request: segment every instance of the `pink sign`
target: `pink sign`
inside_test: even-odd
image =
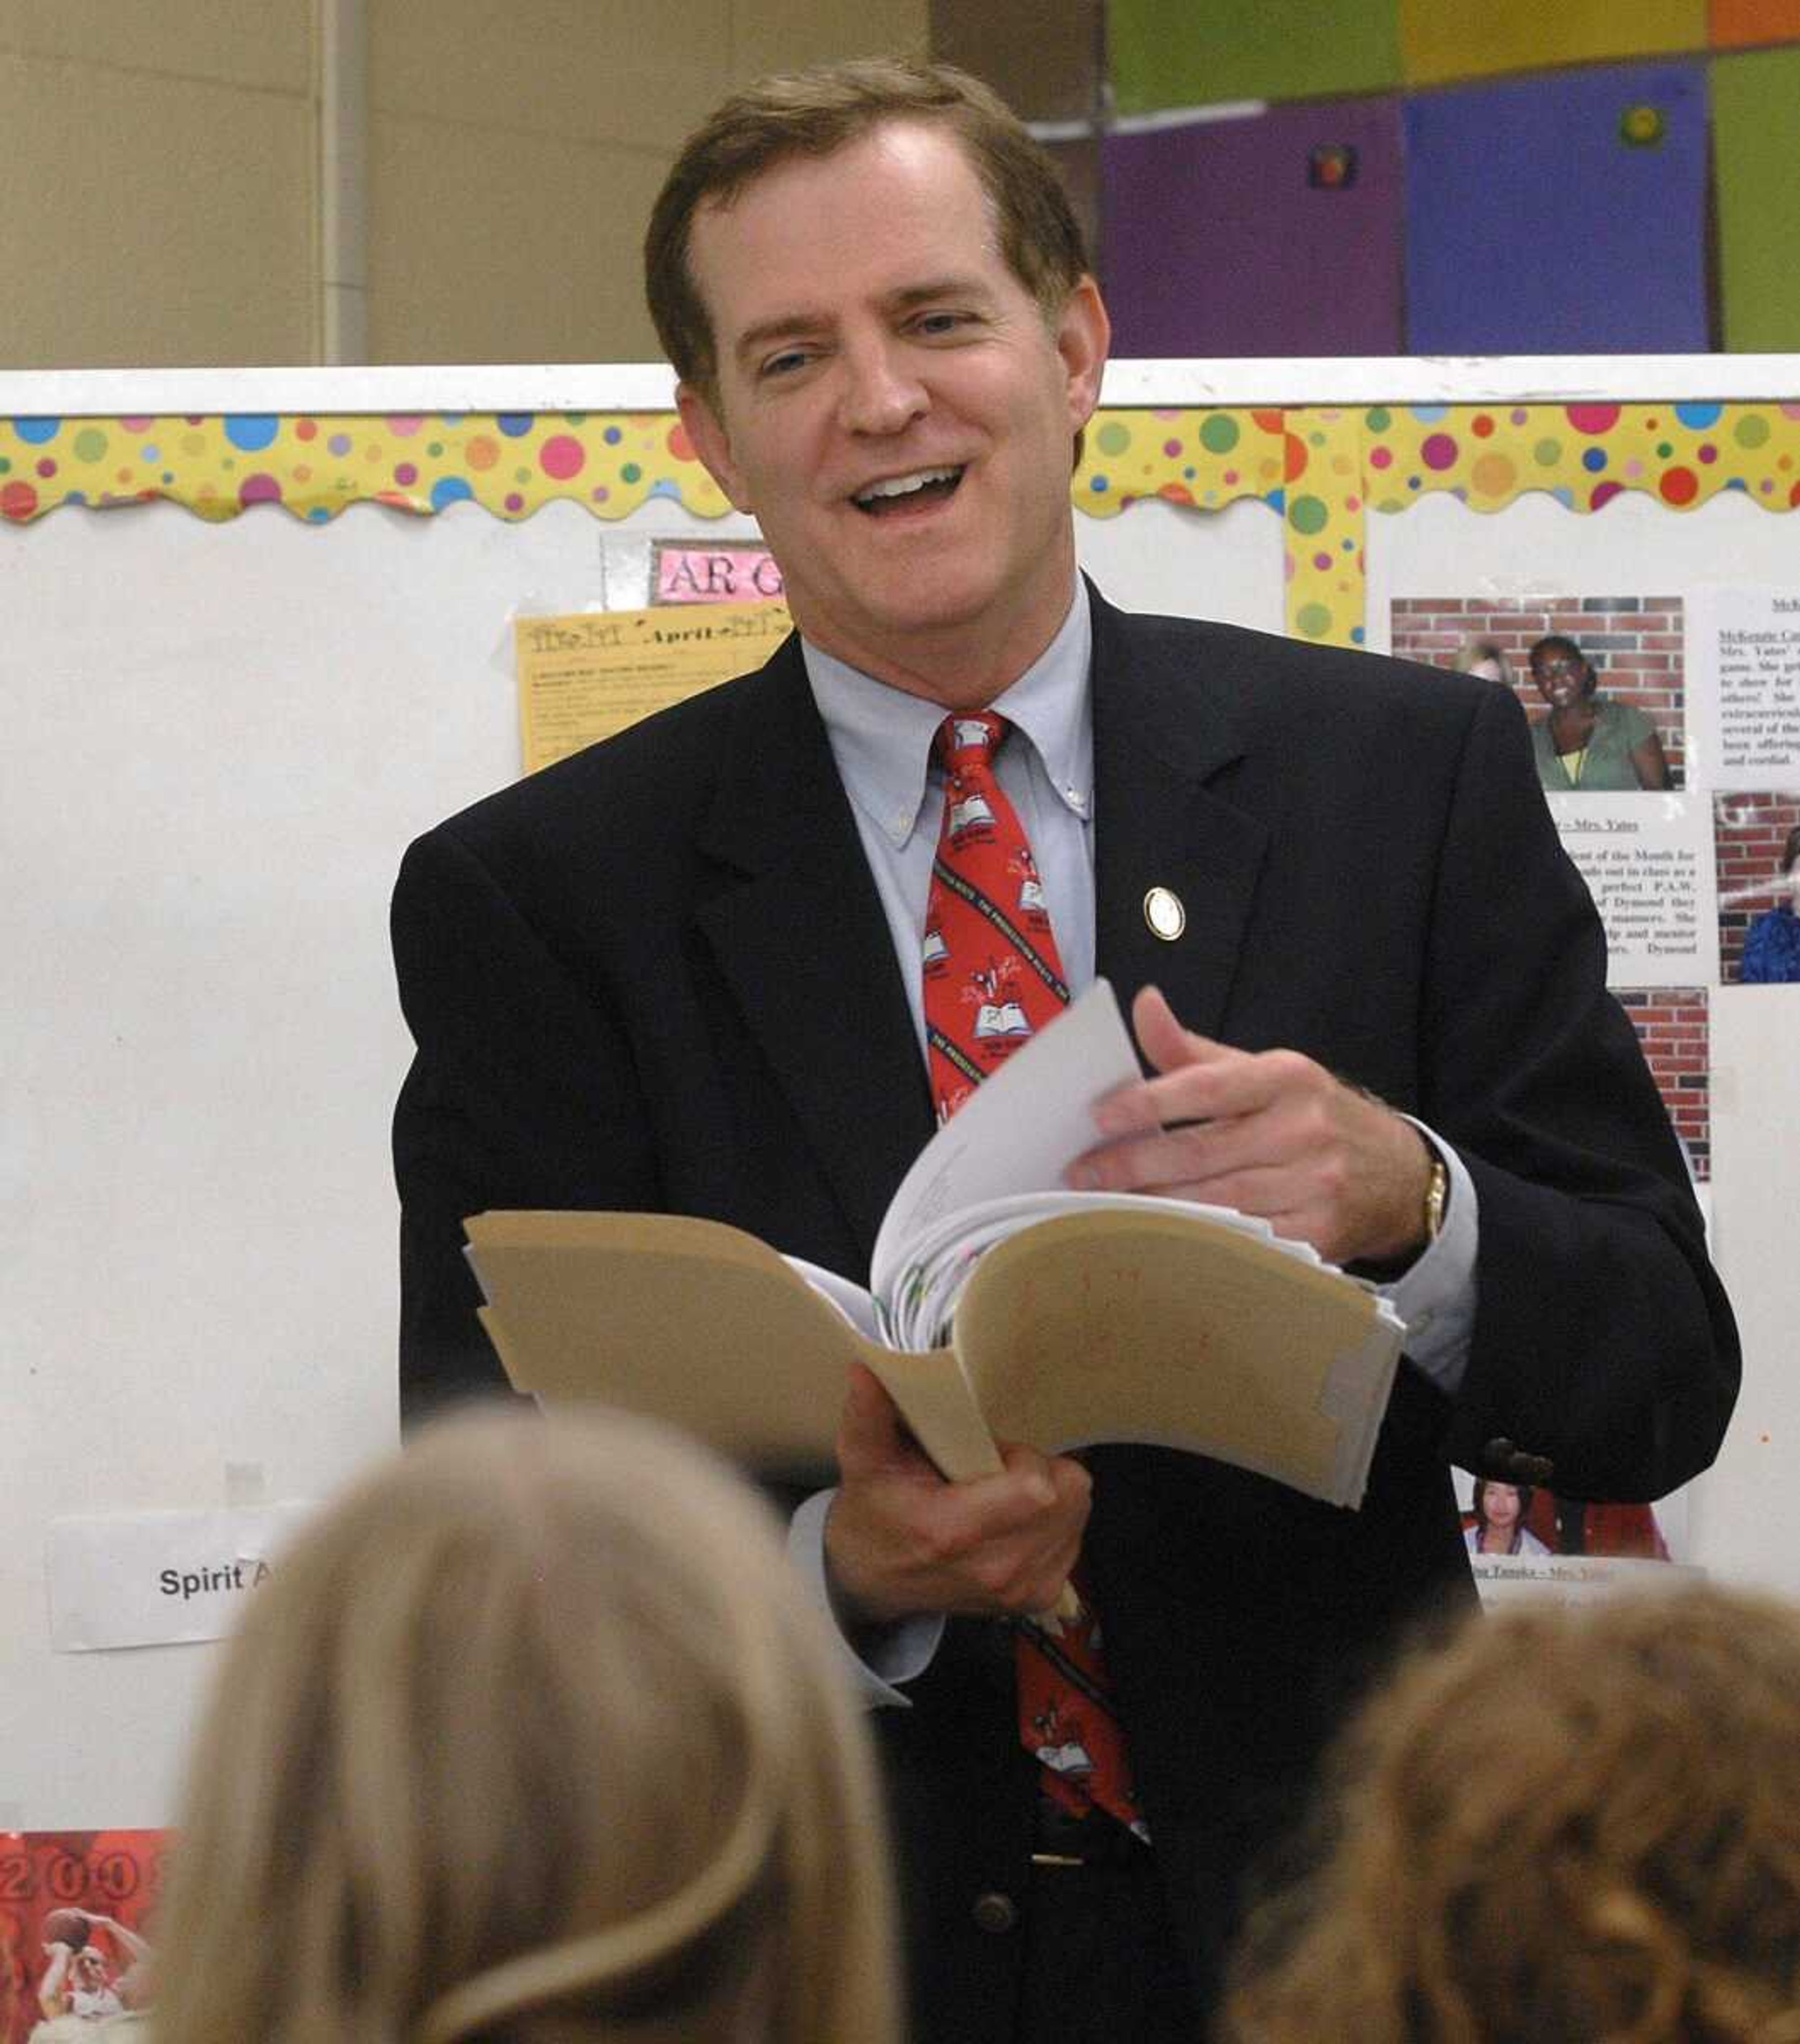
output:
[[[665,540],[654,544],[654,603],[661,605],[707,603],[743,604],[779,599],[784,592],[782,574],[766,544],[758,541],[723,541],[704,544]]]

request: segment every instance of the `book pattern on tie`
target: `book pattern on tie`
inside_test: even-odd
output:
[[[946,776],[944,812],[927,906],[921,959],[934,1105],[939,1123],[948,1119],[970,1090],[1065,1005],[1069,997],[1035,865],[1012,805],[994,777],[992,758],[1007,726],[992,712],[946,718],[935,743]]]
[[[1043,1792],[1077,1816],[1097,1804],[1148,1844],[1150,1833],[1138,1806],[1130,1773],[1129,1753],[1118,1719],[1104,1660],[1100,1626],[1078,1566],[1073,1581],[1081,1607],[1077,1618],[1019,1620],[1017,1626],[1018,1716],[1022,1741],[1046,1770],[1041,1779]]]
[[[948,1120],[980,1082],[1069,1003],[1069,995],[1034,860],[1013,806],[994,775],[993,759],[1009,728],[1004,718],[991,712],[946,717],[934,744],[946,777],[944,807],[921,946],[924,1013],[934,1103],[939,1123]],[[1099,1623],[1084,1596],[1078,1620],[1022,1621],[1015,1628],[1019,1729],[1024,1746],[1042,1763],[1044,1792],[1077,1814],[1100,1807],[1149,1842],[1130,1783],[1127,1755],[1102,1655]]]

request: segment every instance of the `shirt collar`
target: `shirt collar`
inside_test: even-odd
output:
[[[946,713],[943,707],[875,681],[802,638],[802,649],[812,690],[849,797],[898,850],[916,828],[927,794],[932,741]],[[1092,816],[1092,739],[1089,705],[1092,624],[1086,583],[1078,576],[1069,612],[1051,643],[1031,667],[991,705],[1009,719],[1038,753],[1057,798],[1085,823]]]

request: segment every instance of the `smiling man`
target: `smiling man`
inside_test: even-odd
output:
[[[1103,1105],[1076,1181],[1233,1204],[1381,1282],[1410,1329],[1363,1509],[1344,1514],[1202,1458],[1138,1447],[1048,1456],[1009,1444],[1003,1473],[963,1487],[942,1483],[868,1377],[850,1386],[839,1438],[839,1485],[800,1507],[793,1541],[859,1659],[884,1744],[901,1862],[916,2034],[977,2044],[1198,2036],[1251,1859],[1295,1814],[1321,1745],[1399,1627],[1472,1593],[1449,1463],[1581,1496],[1656,1496],[1711,1459],[1736,1392],[1737,1351],[1674,1140],[1626,1020],[1607,995],[1599,925],[1547,818],[1518,705],[1497,686],[1239,631],[1115,612],[1077,573],[1070,466],[1097,399],[1109,329],[1075,222],[1047,159],[984,87],[941,67],[871,61],[769,81],[727,102],[681,152],[647,237],[647,289],[693,445],[734,504],[757,517],[781,563],[798,633],[766,666],[476,805],[411,848],[393,904],[401,996],[419,1049],[395,1121],[403,1220],[402,1386],[408,1412],[502,1382],[475,1320],[461,1220],[486,1206],[608,1207],[709,1216],[858,1278],[899,1177],[981,1071],[944,1018],[946,897],[965,897],[965,824],[1019,885],[1004,957],[988,951],[966,977],[1013,1035],[1102,971],[1130,994],[1146,1077]],[[1030,1624],[1077,1565],[1104,1639],[1050,1639]]]

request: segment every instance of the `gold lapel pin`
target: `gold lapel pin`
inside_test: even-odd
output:
[[[1177,895],[1165,886],[1157,886],[1149,890],[1143,899],[1143,912],[1149,929],[1158,938],[1170,943],[1178,939],[1184,931],[1186,918],[1184,909]]]

